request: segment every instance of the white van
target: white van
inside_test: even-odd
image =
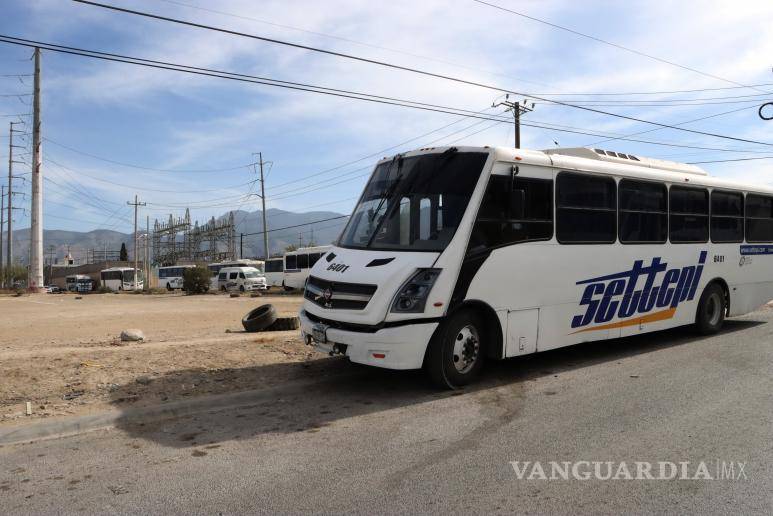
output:
[[[267,286],[266,279],[257,268],[251,267],[224,267],[219,270],[218,277],[218,289],[222,291],[234,290],[238,290],[242,292],[257,290],[266,290]]]

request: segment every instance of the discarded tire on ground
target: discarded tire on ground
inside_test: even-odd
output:
[[[251,311],[243,317],[242,324],[246,331],[250,332],[263,331],[273,324],[277,319],[276,309],[270,304],[265,304]]]
[[[300,322],[298,317],[282,317],[277,319],[274,323],[265,329],[264,331],[284,331],[295,330],[299,328]]]

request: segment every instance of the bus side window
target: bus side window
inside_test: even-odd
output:
[[[749,242],[769,242],[773,241],[773,197],[751,194],[746,195],[746,240]]]
[[[557,177],[557,217],[556,236],[560,243],[614,243],[617,235],[616,221],[617,201],[615,180],[611,177],[565,172],[560,172]]]
[[[708,191],[704,189],[679,186],[672,186],[670,190],[670,239],[672,243],[699,243],[708,241],[709,233],[709,196]]]
[[[743,193],[726,191],[713,190],[711,193],[711,211],[710,230],[712,242],[731,243],[738,243],[743,242],[744,236],[744,202]]]
[[[469,247],[470,252],[483,249],[521,242],[541,240],[549,240],[553,234],[553,180],[518,178],[511,181],[510,177],[496,175],[491,177],[479,211],[478,218],[475,224]]]
[[[665,243],[667,239],[668,225],[667,190],[665,184],[652,182],[621,179],[618,189],[619,201],[619,238],[622,243]]]
[[[298,256],[297,254],[298,262],[297,268],[300,269],[306,269],[309,267],[308,260],[308,254],[299,254]]]
[[[223,281],[227,279],[227,274],[224,272],[218,274],[218,280],[222,280]]]
[[[311,253],[308,258],[309,262],[309,268],[312,268],[319,259],[321,257],[321,253]]]
[[[285,267],[286,270],[293,270],[298,268],[297,265],[297,255],[289,255],[284,259],[286,260]]]

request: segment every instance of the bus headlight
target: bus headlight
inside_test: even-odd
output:
[[[427,298],[435,282],[442,269],[419,269],[400,289],[395,297],[391,308],[391,312],[395,313],[423,313]]]

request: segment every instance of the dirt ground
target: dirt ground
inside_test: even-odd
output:
[[[22,419],[86,413],[112,407],[124,407],[158,403],[187,397],[264,387],[292,379],[324,374],[329,361],[303,344],[298,331],[254,333],[244,333],[240,317],[259,304],[272,302],[281,316],[297,315],[301,296],[269,295],[259,298],[218,295],[189,296],[181,295],[91,294],[78,299],[72,294],[42,294],[22,297],[0,296],[0,425]],[[142,329],[146,342],[120,345],[120,331],[129,328]],[[32,402],[33,416],[24,415],[27,401]]]

